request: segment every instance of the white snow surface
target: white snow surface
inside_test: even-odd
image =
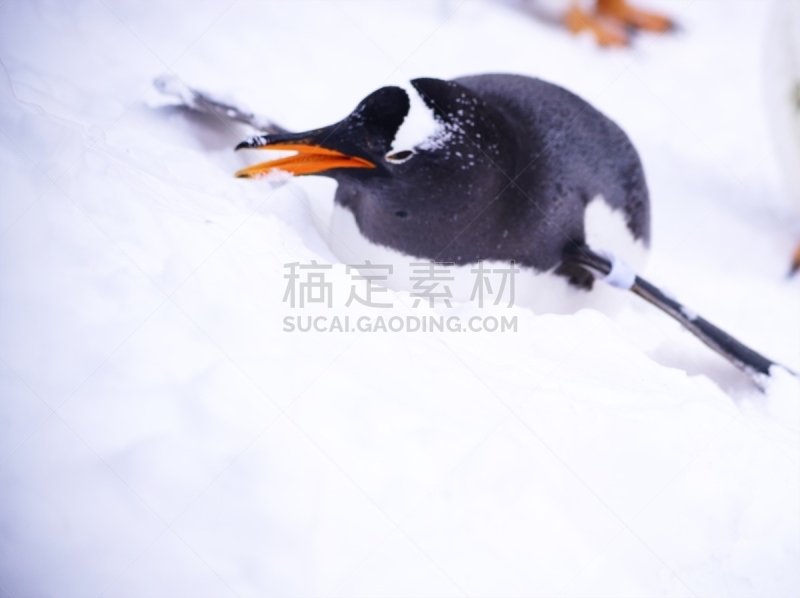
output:
[[[374,88],[423,76],[446,78],[482,72],[512,72],[539,76],[576,92],[621,124],[640,151],[652,194],[654,235],[646,277],[734,336],[795,370],[800,369],[800,279],[786,279],[789,257],[800,232],[797,215],[781,189],[762,100],[762,51],[768,8],[765,2],[652,0],[647,4],[675,15],[683,30],[668,36],[639,35],[631,49],[600,51],[590,40],[535,21],[504,2],[290,1],[41,2],[10,0],[0,4],[0,394],[0,596],[797,596],[800,591],[800,396],[796,379],[777,370],[766,393],[653,308],[619,291],[620,309],[613,319],[591,308],[567,315],[536,315],[521,306],[478,308],[470,302],[412,311],[409,292],[398,292],[391,313],[517,316],[517,333],[283,333],[284,315],[376,316],[378,310],[354,303],[293,309],[283,302],[286,262],[333,264],[328,277],[336,289],[349,289],[350,277],[329,248],[317,207],[330,205],[335,183],[311,176],[281,185],[232,178],[254,156],[231,148],[253,132],[147,105],[154,79],[165,73],[257,111],[296,131],[337,122]]]

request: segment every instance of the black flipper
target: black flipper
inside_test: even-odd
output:
[[[289,131],[260,116],[244,111],[233,105],[215,99],[206,93],[198,91],[188,87],[175,76],[163,76],[154,82],[156,88],[162,93],[179,99],[186,108],[201,113],[216,116],[224,121],[238,122],[249,126],[260,132],[271,134],[282,134],[289,133]]]
[[[655,286],[637,275],[630,290],[666,313],[679,322],[690,332],[712,349],[728,360],[739,369],[748,374],[757,386],[763,389],[772,367],[777,366],[795,375],[792,371],[756,352],[704,319],[693,314],[677,301],[664,293]],[[566,251],[565,261],[575,263],[604,276],[611,272],[612,264],[610,260],[585,246],[574,246]]]

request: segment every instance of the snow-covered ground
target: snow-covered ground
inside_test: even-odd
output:
[[[574,90],[625,128],[642,155],[653,201],[654,247],[645,275],[715,323],[777,361],[800,370],[800,280],[784,276],[800,227],[780,185],[762,102],[763,42],[770,3],[727,0],[651,0],[682,23],[680,34],[639,37],[629,50],[598,51],[592,43],[526,17],[509,3],[484,1],[213,0],[41,2],[6,0],[0,12],[0,595],[18,596],[474,596],[798,596],[800,588],[800,390],[790,377],[778,378],[766,394],[671,321],[640,301],[621,294],[616,317],[589,310],[567,315],[535,315],[525,309],[457,304],[439,314],[517,316],[517,333],[283,333],[283,316],[298,313],[283,302],[287,262],[334,264],[328,276],[335,290],[350,289],[350,277],[327,243],[326,224],[316,217],[330,203],[335,184],[322,178],[295,179],[283,186],[231,177],[253,157],[230,151],[248,132],[155,105],[154,79],[165,73],[268,115],[288,128],[304,130],[338,121],[372,90],[394,81],[498,71],[536,75]],[[377,309],[342,302],[306,308],[303,315],[377,316]],[[399,292],[392,315],[431,314]]]

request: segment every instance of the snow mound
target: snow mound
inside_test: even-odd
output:
[[[800,363],[799,282],[784,279],[793,215],[777,188],[756,85],[762,4],[693,3],[680,16],[686,35],[643,40],[639,50],[601,53],[500,3],[464,3],[443,14],[446,3],[270,3],[166,2],[153,9],[115,1],[50,4],[11,1],[0,5],[0,327],[0,587],[10,596],[165,595],[625,595],[790,596],[800,591],[800,433],[796,379],[778,372],[765,394],[664,317],[631,298],[613,320],[596,311],[536,316],[520,306],[414,306],[410,291],[391,292],[388,317],[516,317],[516,332],[284,332],[286,317],[377,318],[379,310],[346,300],[353,277],[326,244],[320,206],[329,206],[335,185],[324,179],[296,179],[280,185],[234,179],[245,158],[231,149],[252,131],[166,106],[149,108],[153,80],[163,74],[248,104],[297,131],[338,121],[361,98],[401,73],[407,79],[505,70],[540,76],[577,91],[622,124],[641,151],[653,195],[655,242],[648,277],[664,285],[699,313],[796,371]],[[288,264],[314,262],[337,291],[334,302],[293,309],[286,300]]]

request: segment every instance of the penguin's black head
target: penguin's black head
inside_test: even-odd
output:
[[[304,133],[263,135],[242,143],[236,148],[295,150],[296,155],[247,167],[236,174],[240,177],[259,177],[278,170],[297,175],[318,174],[335,178],[341,185],[336,199],[357,213],[367,211],[372,215],[388,214],[398,219],[455,217],[478,197],[491,199],[508,180],[503,173],[510,171],[508,148],[503,148],[502,118],[475,94],[458,83],[428,78],[412,80],[413,89],[407,91],[399,87],[384,87],[367,96],[350,115],[336,124]]]
[[[346,169],[361,169],[374,170],[382,168],[381,158],[389,151],[393,137],[409,111],[409,100],[405,91],[397,87],[385,87],[374,92],[362,101],[353,112],[340,122],[323,128],[301,133],[273,134],[256,137],[237,146],[237,150],[246,148],[297,151],[296,155],[286,158],[254,165],[237,172],[235,176],[247,178],[262,176],[278,170],[297,175],[322,174],[333,176]]]

